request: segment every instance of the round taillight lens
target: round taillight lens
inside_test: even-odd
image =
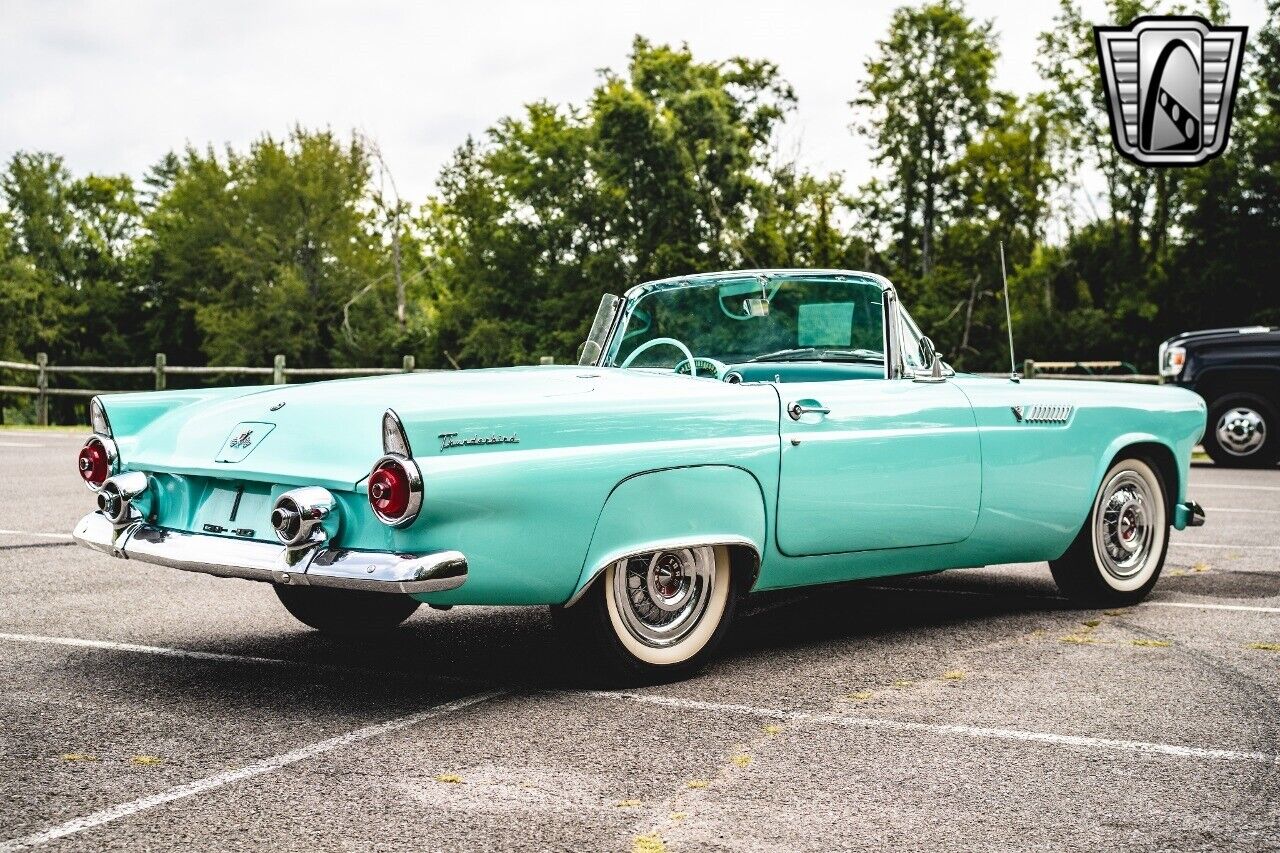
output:
[[[392,460],[384,460],[372,473],[369,480],[368,493],[370,503],[375,512],[384,520],[395,521],[402,519],[408,510],[411,496],[411,484],[409,474],[399,462]]]
[[[78,457],[78,472],[85,483],[95,489],[101,487],[108,477],[110,472],[110,459],[107,449],[102,441],[96,437],[90,439],[81,450]]]

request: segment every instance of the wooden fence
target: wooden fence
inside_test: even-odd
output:
[[[165,353],[156,353],[153,366],[69,366],[49,364],[47,354],[38,352],[35,363],[0,361],[0,370],[35,373],[34,386],[0,385],[0,394],[32,395],[36,398],[38,425],[48,425],[50,397],[75,397],[84,398],[122,392],[118,390],[50,387],[50,377],[61,374],[96,375],[153,375],[155,391],[165,390],[169,376],[270,376],[272,384],[285,384],[292,378],[310,377],[319,378],[380,375],[415,372],[415,358],[411,355],[404,355],[401,368],[288,368],[285,355],[276,355],[272,367],[220,366],[177,366],[167,364]]]

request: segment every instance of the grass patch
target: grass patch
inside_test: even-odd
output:
[[[136,755],[131,758],[131,763],[142,766],[152,766],[162,764],[163,760],[159,757],[148,755]]]
[[[686,788],[693,789],[704,789],[708,787],[710,783],[705,780],[690,780],[686,782]]]
[[[771,724],[764,725],[763,730],[768,736],[775,736],[781,733],[784,727],[779,724]]]
[[[98,757],[94,755],[77,753],[66,753],[61,756],[61,759],[65,761],[99,761]]]
[[[1097,619],[1093,619],[1091,620],[1087,620],[1081,623],[1083,627],[1084,627],[1090,630],[1094,629],[1101,625],[1101,620]]]
[[[855,693],[847,694],[844,698],[848,700],[863,702],[872,699],[875,695],[873,691],[860,691]]]
[[[1114,617],[1125,615],[1125,610],[1116,610],[1114,609],[1112,610],[1103,611],[1105,616]]]
[[[966,679],[966,673],[962,670],[951,670],[942,674],[941,679],[949,681],[958,681]]]
[[[1248,649],[1273,652],[1280,652],[1280,643],[1253,642],[1246,645]]]
[[[1081,645],[1088,644],[1097,644],[1096,638],[1086,635],[1074,634],[1062,637],[1061,642],[1069,644]]]
[[[620,808],[634,808],[642,805],[642,801],[637,799],[627,799],[625,800],[621,800],[616,803],[616,806]]]
[[[731,760],[734,765],[740,768],[746,768],[751,764],[752,760],[751,756],[746,754],[739,754],[732,756]]]
[[[453,774],[440,774],[434,777],[436,781],[449,784],[459,784],[463,783],[463,779],[459,775]]]
[[[1210,564],[1203,562],[1196,562],[1191,568],[1192,572],[1199,573],[1209,572],[1212,568]]]
[[[633,844],[632,853],[665,853],[666,849],[665,845],[661,838],[655,834],[636,836]]]
[[[669,814],[669,819],[676,822],[683,821],[688,815],[684,812],[673,812]]]
[[[1173,644],[1169,641],[1164,640],[1142,639],[1133,639],[1131,644],[1138,647],[1161,648],[1168,648]]]

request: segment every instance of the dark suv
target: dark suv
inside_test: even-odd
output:
[[[1274,465],[1280,458],[1280,327],[1254,326],[1182,333],[1165,341],[1159,348],[1159,369],[1164,381],[1198,392],[1208,404],[1208,419],[1203,444],[1210,457],[1219,465],[1238,467],[1261,467]]]

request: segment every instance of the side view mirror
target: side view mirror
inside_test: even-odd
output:
[[[943,361],[930,337],[922,336],[919,343],[920,357],[928,372],[923,375],[917,374],[914,381],[925,382],[940,382],[944,381]]]

